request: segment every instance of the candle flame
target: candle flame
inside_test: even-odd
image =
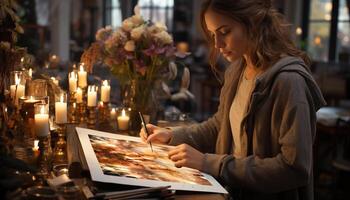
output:
[[[31,96],[30,95],[29,100],[34,100],[33,96]]]
[[[77,74],[73,71],[72,71],[69,76],[70,79],[77,79]]]
[[[37,148],[39,143],[39,140],[34,140],[34,148]]]
[[[24,57],[21,58],[21,63],[25,62],[24,61]]]
[[[45,110],[44,106],[41,106],[40,113],[41,114],[45,114]]]
[[[82,91],[80,87],[78,87],[76,91],[78,93],[82,93]]]
[[[88,91],[91,92],[97,92],[97,87],[95,85],[91,85],[89,86],[88,87]]]
[[[103,86],[108,86],[108,81],[106,80],[103,81]]]
[[[64,101],[64,97],[62,93],[60,97],[60,102],[63,103]]]
[[[86,71],[84,69],[84,65],[83,62],[80,66],[80,71],[82,72]]]
[[[32,68],[29,68],[29,69],[28,73],[31,78],[32,76]]]
[[[73,103],[73,108],[76,108],[76,103]]]
[[[116,113],[116,109],[114,108],[112,108],[111,113],[111,114],[115,114]]]
[[[18,74],[15,74],[15,84],[18,85],[20,84],[20,79]]]
[[[126,116],[125,109],[123,109],[122,112],[122,117],[125,117]]]

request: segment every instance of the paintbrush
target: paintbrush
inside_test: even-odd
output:
[[[140,120],[141,118],[142,125],[145,131],[147,138],[149,135],[149,133],[147,128],[146,125],[145,121],[141,112],[139,112]],[[150,147],[153,153],[152,143],[150,142],[149,141]]]

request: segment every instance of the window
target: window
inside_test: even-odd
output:
[[[121,26],[122,18],[121,9],[119,0],[104,0],[104,7],[105,13],[103,25],[106,26],[106,25],[110,25],[115,28]]]
[[[170,32],[172,30],[173,14],[174,0],[139,0],[138,4],[140,7],[141,14],[146,20],[150,20],[154,22],[161,22],[165,24],[168,28]]]
[[[322,61],[326,62],[330,61],[343,62],[348,62],[349,57],[350,53],[350,30],[349,7],[350,0],[310,0],[311,4],[310,11],[308,28],[307,45],[307,51],[311,56],[313,60],[318,61]]]

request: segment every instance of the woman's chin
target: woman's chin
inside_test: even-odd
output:
[[[238,60],[239,58],[235,56],[230,55],[228,56],[224,56],[225,59],[229,62],[234,62]]]

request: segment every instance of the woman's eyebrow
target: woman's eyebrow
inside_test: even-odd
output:
[[[219,31],[221,29],[225,27],[227,27],[227,25],[222,25],[215,30],[215,31]]]

